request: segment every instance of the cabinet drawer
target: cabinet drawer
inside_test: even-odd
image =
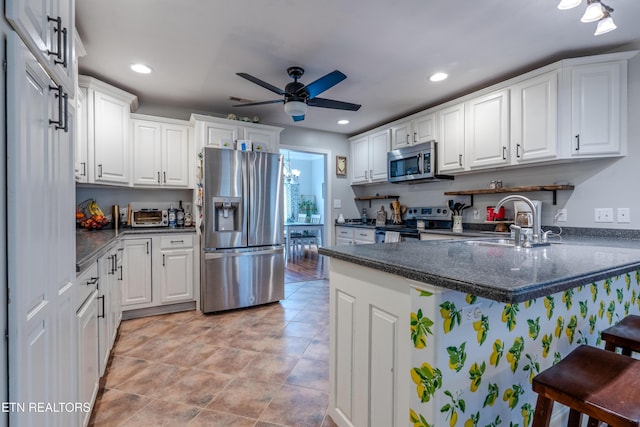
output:
[[[336,238],[343,238],[352,239],[354,235],[354,228],[348,227],[342,227],[339,226],[335,227],[335,232]]]
[[[193,235],[180,235],[172,235],[162,236],[160,243],[161,249],[181,248],[188,247],[193,247]]]
[[[358,228],[354,230],[354,238],[355,240],[366,241],[370,241],[374,242],[375,240],[375,229],[368,229]]]
[[[76,288],[76,308],[78,311],[90,295],[97,290],[98,284],[98,276],[97,265],[95,262],[94,265],[89,268],[79,275],[76,280],[77,285]]]

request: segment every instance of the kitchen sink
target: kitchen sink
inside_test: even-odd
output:
[[[501,247],[515,247],[515,239],[499,238],[496,239],[483,239],[469,240],[465,240],[464,243],[471,246]],[[562,242],[546,242],[544,243],[536,243],[532,244],[532,247],[547,246],[558,244]]]

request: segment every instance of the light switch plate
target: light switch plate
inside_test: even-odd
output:
[[[601,223],[612,223],[613,221],[613,208],[595,208],[594,211],[594,222]]]
[[[334,199],[333,202],[333,208],[340,209],[341,207],[341,199]]]

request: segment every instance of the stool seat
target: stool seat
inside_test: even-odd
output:
[[[617,347],[622,348],[622,354],[630,356],[632,352],[640,352],[640,316],[634,315],[629,315],[617,324],[606,329],[601,334],[601,338],[606,342],[605,347],[606,350],[615,351]]]
[[[579,425],[581,413],[615,427],[640,427],[640,361],[632,358],[590,346],[583,345],[578,347],[554,366],[542,372],[533,379],[532,388],[539,395],[533,421],[533,427],[548,426],[554,401],[570,407],[569,425]]]

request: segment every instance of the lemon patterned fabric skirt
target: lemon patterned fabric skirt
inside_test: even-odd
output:
[[[443,426],[530,426],[537,397],[530,384],[535,375],[556,363],[581,344],[603,347],[600,338],[601,331],[618,322],[628,314],[640,314],[640,270],[522,303],[506,304],[454,291],[427,286],[412,289],[411,338],[412,342],[410,410],[408,416],[414,427]]]

